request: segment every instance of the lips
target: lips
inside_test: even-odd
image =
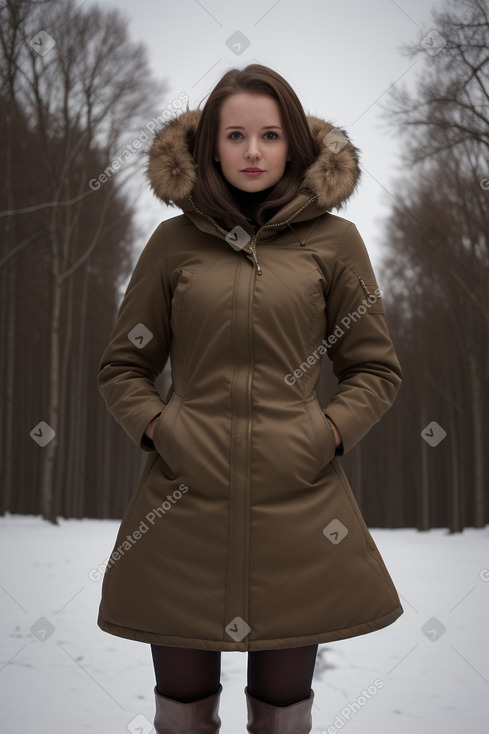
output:
[[[264,172],[263,169],[255,168],[256,167],[251,167],[249,168],[243,169],[242,172]]]

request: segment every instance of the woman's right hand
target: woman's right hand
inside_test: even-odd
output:
[[[154,429],[158,419],[160,415],[160,413],[159,412],[152,420],[148,425],[145,430],[145,434],[148,438],[152,440],[153,439]]]

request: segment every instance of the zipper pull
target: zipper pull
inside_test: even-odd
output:
[[[257,273],[258,275],[262,275],[262,270],[259,264],[257,257],[255,243],[255,237],[253,237],[252,242],[248,249],[252,252],[253,258],[255,262],[257,269]]]

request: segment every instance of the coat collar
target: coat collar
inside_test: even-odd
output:
[[[303,186],[295,198],[277,212],[264,227],[273,224],[275,229],[283,228],[292,223],[314,218],[334,208],[339,210],[354,192],[360,178],[359,151],[350,141],[343,130],[320,118],[306,115],[316,149],[316,158],[306,171]],[[205,212],[199,195],[194,159],[190,148],[201,114],[201,110],[187,110],[171,119],[156,133],[149,150],[146,176],[155,195],[167,205],[175,205],[182,209],[200,230],[216,234],[216,223]],[[227,233],[222,229],[221,237]]]

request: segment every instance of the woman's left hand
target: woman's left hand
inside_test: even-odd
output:
[[[342,439],[340,434],[335,424],[326,416],[327,420],[331,427],[332,428],[335,439],[335,444],[337,448],[342,443]]]

